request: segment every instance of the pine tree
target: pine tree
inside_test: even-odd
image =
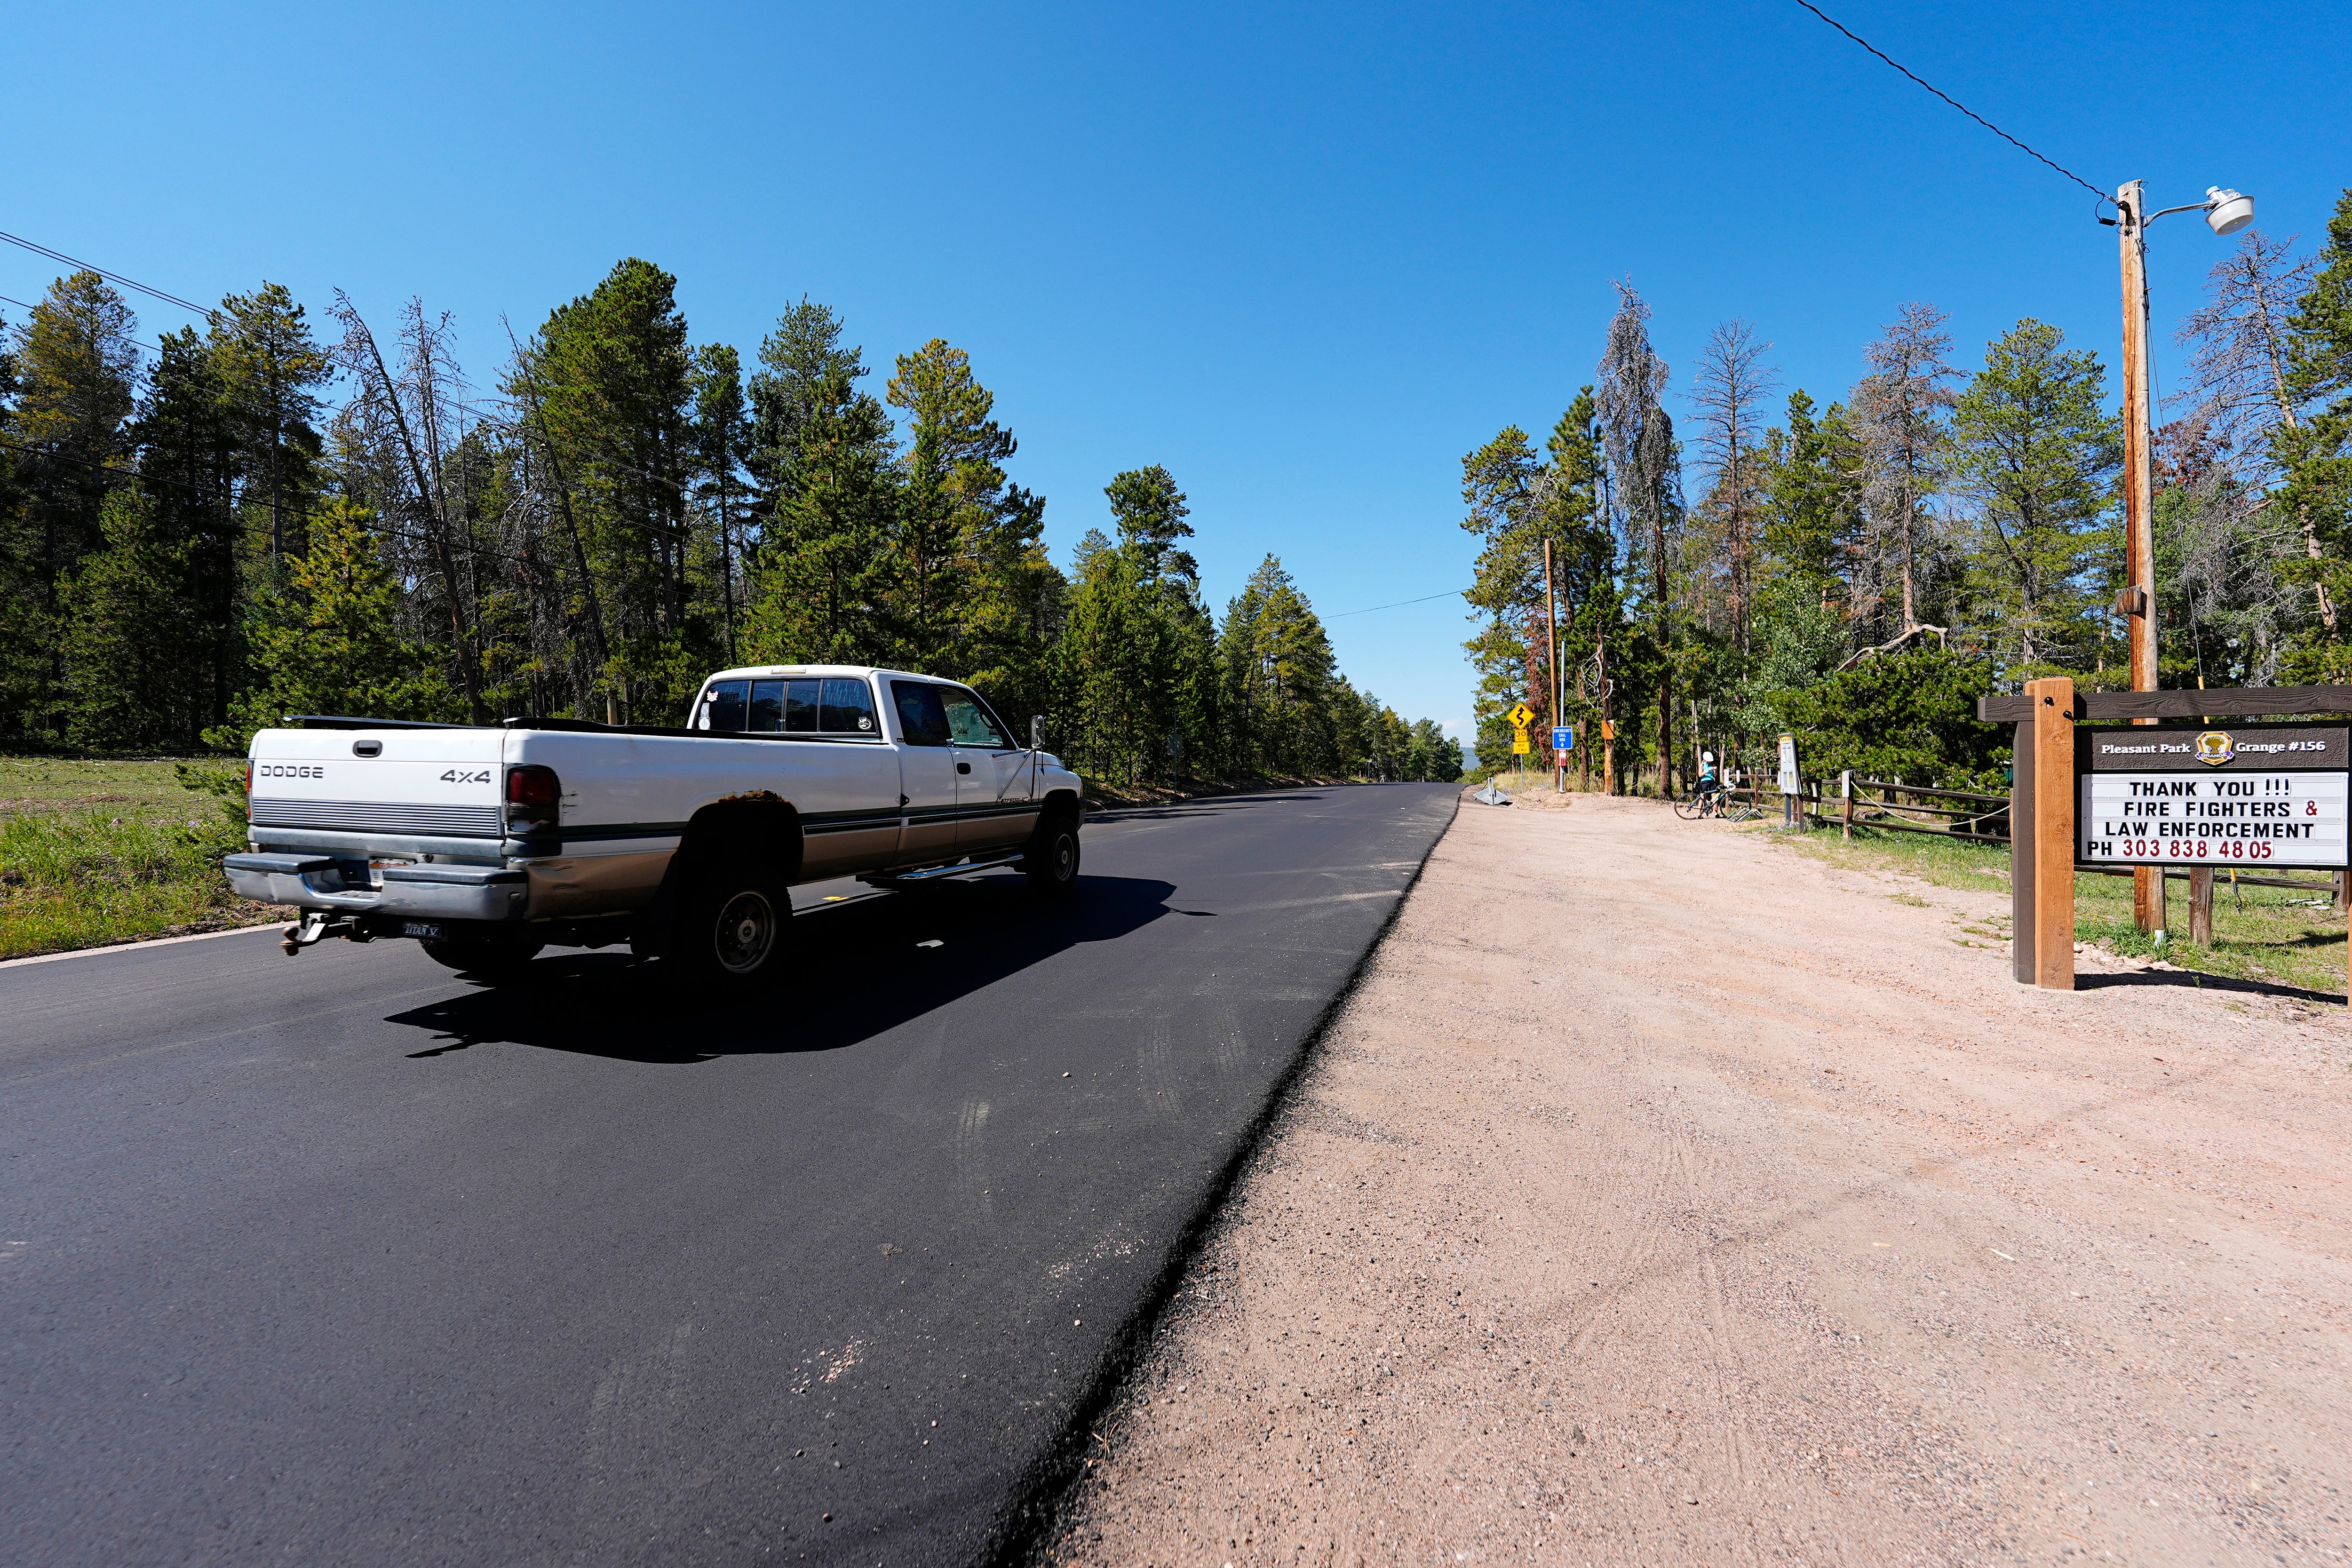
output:
[[[1337,676],[1328,636],[1307,600],[1275,555],[1268,554],[1228,606],[1217,647],[1225,676],[1227,711],[1235,715],[1243,752],[1253,773],[1316,774],[1337,767],[1339,750],[1328,699]]]
[[[188,543],[175,538],[156,507],[134,486],[111,490],[101,506],[102,547],[86,554],[60,588],[61,647],[68,740],[79,746],[110,750],[190,746],[208,721],[207,640],[191,609]]]
[[[1616,539],[1610,526],[1606,502],[1604,443],[1592,386],[1582,387],[1546,443],[1551,464],[1541,478],[1539,509],[1542,535],[1553,542],[1553,583],[1559,600],[1559,681],[1567,706],[1557,717],[1549,714],[1549,690],[1542,704],[1544,725],[1575,721],[1595,736],[1601,713],[1600,668],[1610,638],[1622,638],[1623,613]]]
[[[686,321],[675,301],[676,279],[647,261],[624,258],[594,289],[551,312],[527,356],[528,395],[567,476],[611,650],[606,672],[623,710],[641,721],[677,721],[717,652],[711,620],[693,592],[689,567],[698,552],[687,498],[695,476],[694,374]]]
[[[317,468],[323,442],[317,426],[324,407],[317,391],[330,380],[334,366],[329,354],[312,337],[303,310],[283,285],[266,282],[255,293],[226,296],[210,334],[209,349],[221,382],[222,399],[243,427],[242,491],[247,503],[266,519],[272,561],[303,549],[300,529],[322,480]]]
[[[1510,728],[1504,715],[1517,700],[1547,692],[1549,684],[1536,674],[1542,648],[1534,630],[1542,611],[1541,555],[1542,530],[1536,514],[1540,466],[1526,432],[1514,424],[1464,458],[1462,495],[1468,512],[1460,525],[1480,542],[1473,584],[1465,597],[1474,613],[1486,616],[1486,624],[1464,645],[1480,679],[1474,699],[1476,743],[1482,763],[1493,769],[1505,765],[1510,754]]]
[[[750,497],[740,479],[752,445],[739,355],[731,346],[709,343],[695,352],[694,433],[698,479],[694,498],[709,512],[710,526],[698,531],[709,536],[709,556],[719,580],[720,634],[728,664],[740,662],[739,605],[743,584],[743,526]]]
[[[1824,611],[1851,603],[1851,580],[1862,545],[1861,453],[1840,405],[1832,403],[1817,421],[1812,399],[1801,388],[1789,398],[1787,426],[1769,433],[1766,469],[1768,509],[1764,544],[1772,581],[1786,603],[1810,602]]]
[[[188,621],[178,638],[203,670],[206,706],[204,724],[225,722],[229,700],[244,680],[239,627],[244,600],[243,547],[247,537],[239,510],[239,480],[247,443],[243,414],[234,405],[215,346],[184,329],[162,339],[132,436],[147,504],[163,536],[186,550]]]
[[[288,583],[258,605],[253,658],[258,680],[233,705],[230,723],[207,732],[205,741],[223,752],[247,752],[252,732],[296,713],[347,714],[395,719],[447,721],[460,713],[444,674],[438,649],[400,635],[401,584],[386,564],[372,529],[373,514],[337,497],[312,516],[306,553],[289,562]]]
[[[87,552],[102,545],[101,514],[108,491],[126,479],[130,447],[126,424],[133,409],[137,360],[131,336],[136,322],[119,292],[92,271],[56,279],[15,337],[15,402],[0,438],[10,444],[21,505],[0,521],[10,526],[0,544],[0,570],[14,624],[6,628],[13,655],[3,667],[9,679],[1,722],[20,732],[57,737],[68,727],[59,687],[63,673],[57,620],[59,589]]]
[[[2284,396],[2288,405],[2308,410],[2295,426],[2276,432],[2273,442],[2284,480],[2273,503],[2308,526],[2324,547],[2325,558],[2305,571],[2324,584],[2335,605],[2352,601],[2352,189],[2346,190],[2330,221],[2327,243],[2317,258],[2318,270],[2287,325],[2289,351]],[[2352,650],[2325,626],[2306,637],[2292,663],[2293,679],[2352,679]]]
[[[2014,672],[2037,674],[2053,668],[2088,668],[2097,658],[2105,629],[2100,592],[2121,558],[2110,506],[2113,478],[2121,463],[2120,425],[2101,408],[2105,374],[2094,353],[2065,350],[2060,330],[2027,318],[1989,347],[1985,363],[1958,400],[1953,428],[1958,474],[1976,508],[1969,590],[1979,613],[1994,629]]]
[[[777,500],[762,536],[753,574],[753,602],[747,616],[746,654],[754,661],[887,663],[892,629],[886,609],[892,563],[887,552],[898,507],[896,448],[887,414],[874,397],[856,391],[849,370],[835,363],[797,422],[793,456],[772,468]]]
[[[1042,710],[1061,581],[1043,546],[1043,500],[1010,482],[1002,465],[1017,452],[1017,442],[992,419],[993,395],[973,377],[966,353],[935,338],[916,353],[899,356],[887,399],[908,415],[908,445],[903,454],[890,595],[893,641],[901,663],[973,682],[1016,721]]]

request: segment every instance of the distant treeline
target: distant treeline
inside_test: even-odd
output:
[[[2106,412],[2100,359],[2030,318],[1997,338],[1972,368],[1955,365],[1944,312],[1913,302],[1862,353],[1863,376],[1826,408],[1800,389],[1777,408],[1769,343],[1745,321],[1717,328],[1687,384],[1680,430],[1665,409],[1669,373],[1648,342],[1649,306],[1623,286],[1595,383],[1578,395],[1540,451],[1516,425],[1463,459],[1465,527],[1479,539],[1478,752],[1490,766],[1508,757],[1507,709],[1522,697],[1551,721],[1542,563],[1549,541],[1561,606],[1559,670],[1570,721],[1613,717],[1620,774],[1688,777],[1702,746],[1756,765],[1791,731],[1810,774],[1853,767],[1883,778],[1998,781],[2006,737],[1972,721],[1974,697],[2043,674],[2068,674],[2091,689],[2128,687],[2120,491],[2123,426]],[[2211,271],[2203,300],[2177,327],[2192,373],[2167,401],[2153,468],[2161,686],[2168,688],[2352,681],[2352,190],[2314,254],[2250,230]]]
[[[1107,525],[1086,532],[1066,574],[1043,544],[1044,500],[1006,475],[1015,447],[963,352],[939,339],[898,358],[878,397],[833,310],[804,300],[784,310],[747,374],[736,348],[692,342],[668,273],[631,258],[515,345],[487,387],[469,381],[455,359],[448,320],[413,300],[394,321],[371,323],[339,292],[324,335],[282,286],[226,297],[205,328],[145,341],[122,295],[94,272],[62,277],[0,342],[0,744],[115,749],[241,748],[251,730],[292,711],[484,721],[516,714],[676,724],[703,675],[726,664],[817,661],[888,664],[972,681],[1020,727],[1043,715],[1049,744],[1089,774],[1124,784],[1310,774],[1447,780],[1460,775],[1460,752],[1428,719],[1409,722],[1338,672],[1322,623],[1272,554],[1218,617],[1202,596],[1185,494],[1164,467],[1140,467],[1110,479]]]

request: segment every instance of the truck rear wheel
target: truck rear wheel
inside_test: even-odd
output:
[[[708,874],[681,906],[671,936],[668,961],[696,984],[715,992],[747,993],[762,985],[782,970],[785,923],[791,912],[788,894],[780,881],[751,871]]]
[[[1043,818],[1034,832],[1021,864],[1034,895],[1050,899],[1066,898],[1074,892],[1081,859],[1076,816],[1058,814]]]

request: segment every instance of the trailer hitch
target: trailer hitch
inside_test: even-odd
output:
[[[314,944],[329,936],[340,936],[355,941],[369,940],[359,920],[351,916],[333,916],[323,910],[305,910],[297,924],[286,927],[281,942],[281,949],[288,956],[297,955],[304,948]]]

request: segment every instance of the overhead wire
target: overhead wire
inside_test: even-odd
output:
[[[124,468],[47,450],[42,447],[0,437],[0,447],[88,468],[118,482],[145,485],[160,484],[204,495],[204,488],[167,476]],[[440,541],[432,536],[383,521],[380,516],[369,524],[369,531],[430,546],[441,543],[463,552],[520,565],[531,564],[526,558],[489,547],[457,540]],[[312,522],[331,515],[320,510],[289,505],[279,508],[283,516]],[[232,526],[256,537],[266,537],[271,531],[265,525],[239,521]]]
[[[1465,589],[1433,595],[1418,598],[1336,614],[1325,618],[1329,619],[1339,619],[1381,610],[1428,602],[1432,600],[1465,595],[1471,590]]]
[[[2114,205],[2113,196],[1948,95],[1806,0],[1795,0],[1796,4],[1949,106],[2059,174],[2091,192],[2097,199]]]
[[[184,299],[15,235],[0,231],[0,240],[79,269],[89,271],[118,284],[210,319],[218,313],[218,308],[204,306]]]
[[[688,535],[677,525],[651,525],[611,519],[611,525],[657,542],[677,546]],[[284,411],[273,411],[230,396],[217,399],[219,406],[242,414],[257,426],[267,422],[289,418]],[[600,466],[656,484],[677,483],[667,476],[656,475],[628,463],[606,458]],[[446,405],[473,416],[480,424],[492,424],[483,403],[468,399],[445,398]],[[121,337],[142,353],[165,352],[163,342],[126,333]],[[37,304],[1,294],[0,300],[31,311],[40,308]],[[55,457],[35,447],[15,447],[19,451]],[[317,513],[304,513],[298,510],[291,515],[316,517]],[[505,426],[509,430],[520,426],[518,421]],[[164,479],[159,482],[178,484],[182,482]]]
[[[194,310],[177,297],[152,289],[29,241],[0,232],[0,237],[70,265],[87,268],[103,277]],[[682,489],[688,488],[677,477],[655,473],[608,455],[598,460],[602,468],[656,485],[678,484]],[[446,397],[440,400],[447,406],[473,416],[478,423],[492,423],[492,416],[484,410],[494,405],[474,399]],[[674,543],[684,535],[677,527],[647,525],[619,521],[614,526]],[[257,419],[280,419],[283,414],[226,397],[221,405],[241,411]],[[162,342],[124,333],[121,337],[142,351],[165,352]],[[41,308],[37,303],[1,294],[0,300],[31,312]],[[508,419],[505,428],[519,428],[521,420]],[[209,319],[218,320],[219,310],[205,311]]]

